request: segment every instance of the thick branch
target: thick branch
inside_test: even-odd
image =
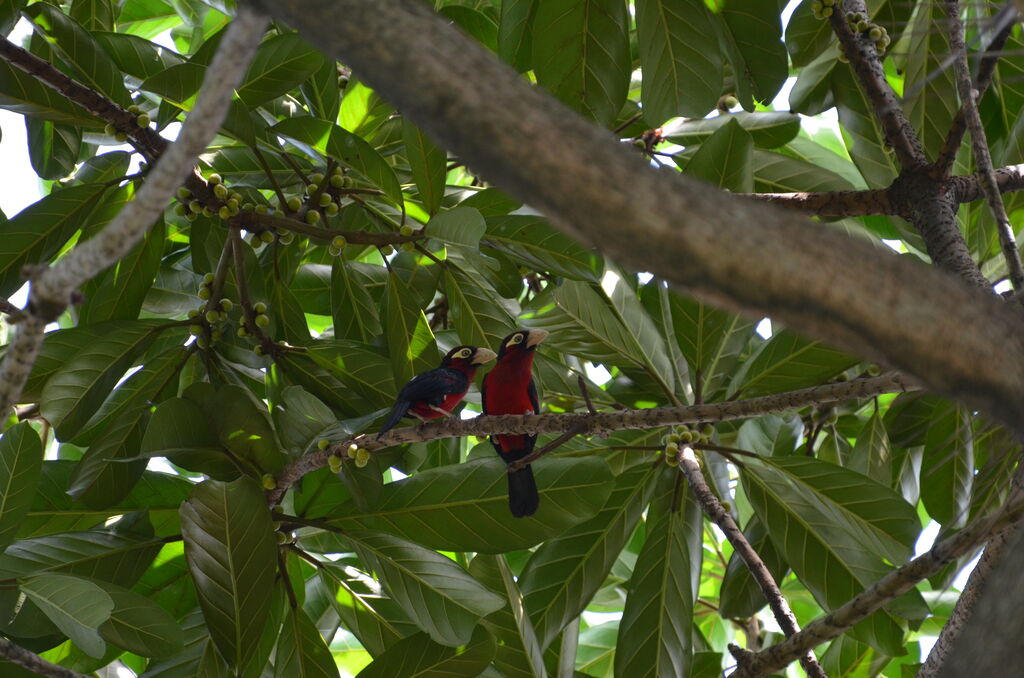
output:
[[[335,442],[327,449],[314,451],[287,465],[277,476],[277,488],[268,495],[272,503],[279,501],[284,492],[302,476],[326,465],[328,457],[333,454],[342,455],[352,442],[371,452],[400,444],[471,435],[482,437],[493,434],[527,433],[531,434],[572,432],[583,435],[596,434],[628,429],[647,429],[665,425],[724,421],[747,418],[800,408],[821,403],[871,397],[885,393],[914,390],[917,386],[899,374],[886,374],[876,377],[824,385],[781,394],[710,404],[582,414],[566,414],[481,416],[466,420],[451,418],[441,421],[390,430],[378,439],[373,433]]]
[[[737,194],[788,209],[796,210],[822,217],[841,217],[871,215],[893,215],[898,213],[890,200],[888,188],[861,191],[810,192]]]
[[[865,16],[870,16],[863,0],[844,0],[841,4],[843,9],[834,11],[829,20],[833,30],[836,35],[865,94],[871,105],[884,133],[886,141],[893,149],[902,168],[906,169],[925,164],[926,159],[920,140],[904,114],[898,98],[886,79],[883,66],[873,40],[866,34],[854,34],[845,17],[845,12],[858,12]]]
[[[919,377],[934,390],[995,414],[1020,432],[1024,426],[1024,318],[1007,312],[1003,302],[948,276],[765,205],[706,190],[706,185],[678,174],[650,167],[641,157],[528,83],[419,0],[256,0],[271,13],[293,25],[328,54],[343,61],[438,142],[504,190],[548,215],[558,226],[592,244],[622,264],[654,273],[713,305],[774,317],[793,329]]]
[[[36,654],[13,643],[6,638],[0,637],[0,655],[10,662],[39,675],[54,678],[88,678],[83,674],[50,662]]]
[[[31,286],[27,317],[17,325],[17,331],[0,367],[0,412],[5,412],[17,402],[41,344],[43,328],[63,312],[77,287],[124,256],[145,233],[162,212],[201,152],[219,128],[230,102],[230,93],[240,83],[266,25],[265,18],[243,8],[229,27],[208,70],[194,109],[183,126],[177,140],[162,154],[138,193],[97,236],[75,247],[52,268],[35,272]]]
[[[730,678],[752,678],[780,670],[809,650],[824,642],[837,637],[954,560],[974,549],[995,534],[1019,520],[1024,510],[1024,500],[1017,500],[987,516],[977,519],[959,532],[935,545],[932,549],[885,576],[863,592],[829,614],[814,621],[798,633],[777,644],[757,653],[742,653],[738,658],[741,666]]]
[[[708,486],[692,448],[686,446],[679,453],[680,469],[685,476],[695,497],[708,517],[721,529],[737,553],[743,560],[762,592],[777,622],[787,637],[797,634],[799,628],[794,615],[777,584],[764,562],[753,548],[731,516]],[[799,659],[808,676],[825,678],[825,674],[812,653],[808,650]]]
[[[1024,272],[1018,252],[1012,227],[998,188],[986,137],[977,106],[977,98],[981,95],[973,89],[967,60],[963,23],[960,19],[960,8],[958,0],[947,0],[944,5],[950,24],[950,47],[955,57],[954,66],[958,90],[962,104],[961,110],[971,134],[971,146],[982,190],[995,220],[1003,253],[1014,290],[1019,291],[1024,287]]]
[[[958,203],[966,203],[975,201],[984,197],[979,176],[975,175],[952,177],[949,181],[949,186]],[[1005,167],[994,170],[996,184],[1000,193],[1024,190],[1024,163]]]

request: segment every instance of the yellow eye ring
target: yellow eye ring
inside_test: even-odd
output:
[[[508,343],[511,345],[522,343],[524,336],[521,334],[517,334],[512,337]]]
[[[468,349],[462,349],[457,355],[457,357],[462,358],[469,358],[472,354],[472,350],[467,348]]]

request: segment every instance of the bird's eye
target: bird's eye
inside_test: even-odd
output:
[[[466,348],[461,350],[457,355],[458,358],[469,358],[472,353],[471,349]]]
[[[521,334],[516,334],[509,340],[508,344],[511,345],[522,343],[524,336]]]

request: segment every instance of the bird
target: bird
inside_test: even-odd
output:
[[[536,414],[539,410],[537,391],[532,376],[532,362],[537,347],[548,335],[548,331],[533,329],[513,332],[502,340],[494,368],[485,376],[481,389],[484,414],[490,415],[513,414]],[[510,512],[516,517],[531,516],[537,511],[540,499],[531,467],[527,465],[508,475],[508,497]],[[497,453],[506,463],[510,464],[526,457],[533,451],[537,435],[491,435],[491,441]]]
[[[411,416],[423,421],[451,415],[452,411],[464,397],[479,366],[494,359],[496,355],[491,349],[462,345],[452,349],[444,356],[439,367],[416,375],[404,385],[398,394],[394,405],[377,438],[381,437],[405,416]]]

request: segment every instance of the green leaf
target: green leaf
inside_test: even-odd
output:
[[[482,347],[498,346],[503,338],[515,330],[517,326],[514,316],[506,306],[505,302],[485,278],[471,274],[454,265],[447,265],[444,271],[444,288],[448,299],[452,321],[460,341],[470,345]]]
[[[449,4],[439,9],[439,14],[452,20],[452,22],[492,52],[497,52],[498,28],[496,21],[488,14],[463,5]]]
[[[125,650],[147,657],[165,657],[181,651],[184,642],[182,629],[171,615],[150,599],[121,587],[107,582],[97,582],[98,586],[110,597],[114,606],[109,618],[98,629],[100,635],[105,641]]]
[[[876,410],[864,425],[857,436],[849,468],[862,474],[883,485],[889,485],[892,477],[892,453],[887,432],[883,421]]]
[[[153,560],[163,543],[162,539],[142,539],[105,532],[87,531],[24,539],[14,542],[0,557],[0,577],[14,578],[52,571],[115,582],[127,586],[132,585]]]
[[[788,331],[781,331],[760,346],[735,374],[729,389],[733,397],[749,397],[794,390],[819,384],[860,362],[857,358],[850,356],[816,341],[811,341]]]
[[[285,33],[268,38],[261,43],[242,83],[237,89],[237,95],[242,102],[251,107],[257,106],[280,96],[299,86],[321,67],[325,58],[307,42],[296,33]]]
[[[805,1],[800,4],[793,13],[786,28],[785,41],[794,67],[801,67],[807,65],[827,48],[833,41],[834,37],[828,21],[823,21],[814,16],[811,2]]]
[[[433,217],[425,227],[425,231],[429,236],[451,244],[474,249],[478,247],[480,239],[486,230],[486,225],[480,212],[470,207],[459,206],[440,213]]]
[[[519,585],[524,597],[524,602],[542,647],[547,647],[570,621],[576,618],[586,607],[601,585],[636,525],[653,492],[655,475],[652,467],[642,466],[627,471],[616,478],[615,487],[602,509],[590,519],[547,541],[536,550],[527,562],[519,578]]]
[[[276,648],[274,666],[274,676],[282,678],[329,678],[339,676],[339,671],[329,648],[317,628],[302,609],[288,606]]]
[[[339,114],[341,99],[341,93],[338,86],[338,73],[337,64],[333,59],[325,58],[319,68],[306,80],[300,84],[300,90],[311,112],[317,117],[324,120],[336,120]]]
[[[929,514],[946,529],[963,527],[969,520],[975,469],[973,438],[970,411],[958,406],[948,404],[936,408],[925,433],[923,461],[921,471],[921,498]]]
[[[393,169],[372,146],[355,134],[330,123],[309,117],[293,117],[280,122],[271,129],[272,133],[291,138],[335,159],[343,165],[358,173],[379,189],[398,206],[403,204],[401,188]],[[344,101],[348,100],[347,93]]]
[[[0,552],[14,541],[15,535],[30,510],[42,470],[43,449],[38,435],[28,422],[22,422],[7,430],[0,439]]]
[[[378,583],[370,576],[354,568],[326,563],[319,571],[317,581],[331,598],[331,606],[338,615],[342,626],[354,635],[372,655],[377,656],[404,637],[418,631],[395,601],[383,594]]]
[[[426,634],[420,633],[401,640],[384,652],[357,674],[357,678],[391,678],[399,676],[410,678],[448,678],[452,676],[479,676],[490,664],[496,649],[494,638],[482,628],[477,627],[468,643],[457,647],[446,647],[435,642]]]
[[[731,36],[743,58],[744,66],[741,77],[749,80],[754,98],[763,103],[769,103],[780,90],[788,75],[788,64],[786,48],[781,40],[782,28],[777,0],[752,0],[742,4],[726,3],[720,13],[725,23],[725,29]]]
[[[848,180],[836,173],[824,168],[820,164],[769,151],[754,149],[753,157],[754,191],[759,192],[777,192],[784,193],[791,192],[842,191],[853,190],[854,186]]]
[[[20,588],[27,598],[36,604],[56,626],[90,656],[99,658],[104,654],[106,647],[97,630],[109,617],[114,605],[110,597],[96,584],[70,575],[47,573],[25,578],[20,581]]]
[[[753,157],[754,147],[751,134],[733,119],[722,126],[703,142],[690,161],[686,164],[685,173],[724,189],[734,192],[752,192],[754,187],[753,174]]]
[[[349,339],[366,343],[381,335],[382,330],[376,304],[367,289],[368,279],[360,267],[367,265],[347,260],[343,257],[336,257],[333,262],[331,276],[331,304],[335,338]]]
[[[41,413],[54,427],[60,440],[67,440],[74,436],[97,410],[118,381],[123,377],[126,370],[134,364],[138,356],[152,343],[164,322],[160,320],[138,320],[128,323],[120,323],[116,333],[110,333],[87,346],[51,377],[44,388],[41,403]]]
[[[437,344],[423,311],[419,308],[406,284],[393,272],[389,272],[385,293],[382,317],[387,345],[393,367],[395,383],[403,385],[416,375],[437,366],[438,356]]]
[[[955,69],[943,63],[950,53],[948,18],[943,7],[928,3],[920,6],[907,30],[909,40],[904,83],[904,110],[908,120],[919,135],[926,157],[934,158],[943,146],[951,124],[960,107],[957,92]]]
[[[379,575],[391,597],[399,603],[415,624],[428,634],[434,642],[453,647],[467,643],[479,619],[503,606],[506,601],[484,587],[452,560],[434,551],[394,536],[356,530],[346,535],[354,542],[364,561],[370,564]]]
[[[127,496],[141,476],[146,466],[146,459],[124,463],[128,459],[137,459],[148,415],[147,409],[139,408],[129,414],[117,418],[94,440],[76,467],[72,482],[67,491],[69,495],[93,508],[106,508],[119,502]]]
[[[153,414],[147,427],[140,449],[140,457],[167,457],[175,463],[187,469],[200,471],[219,479],[232,479],[238,476],[239,469],[226,455],[216,435],[210,429],[201,407],[194,402],[183,398],[171,398],[160,405]]]
[[[589,284],[567,280],[549,295],[541,295],[532,302],[527,317],[529,326],[551,331],[550,344],[559,346],[565,351],[593,361],[615,365],[625,360],[646,372],[655,379],[666,393],[672,393],[672,370],[664,340],[632,290],[620,277],[611,282],[611,289],[607,294],[599,293]]]
[[[613,123],[626,98],[631,70],[628,36],[629,19],[625,4],[619,0],[546,0],[537,3],[532,25],[532,66],[538,83],[571,108],[606,127]]]
[[[125,151],[113,151],[91,157],[81,164],[75,173],[74,184],[99,184],[111,182],[122,177],[127,174],[131,158],[131,154]]]
[[[405,155],[409,162],[413,179],[416,185],[424,209],[432,216],[438,213],[445,190],[447,170],[447,156],[444,150],[435,145],[420,129],[403,117],[403,139],[405,147]]]
[[[126,107],[132,102],[124,83],[122,75],[111,58],[90,33],[58,8],[47,3],[34,3],[23,11],[31,19],[33,29],[46,38],[48,43],[73,70],[75,79],[109,98],[119,105]]]
[[[677,116],[701,118],[714,107],[722,89],[722,73],[723,59],[713,16],[702,0],[637,0],[635,7],[640,64],[643,74],[643,85],[641,91],[644,119],[654,128]]]
[[[740,354],[754,332],[756,323],[744,316],[729,313],[703,304],[691,298],[670,292],[669,299],[676,339],[690,369],[691,379],[700,378],[705,401],[710,401],[723,386],[727,376],[731,374]]]
[[[19,19],[21,10],[26,6],[28,0],[3,0],[0,4],[0,31],[4,36],[9,35],[12,30]]]
[[[273,583],[276,570],[276,546],[270,514],[260,488],[251,479],[243,478],[231,483],[207,480],[197,485],[191,497],[181,507],[182,532],[190,571],[195,583],[204,617],[215,645],[232,666],[239,667],[245,664],[253,647],[259,640],[270,610],[270,598],[267,594]]]
[[[40,178],[54,180],[67,176],[71,173],[78,159],[82,142],[82,132],[80,128],[45,120],[25,118],[30,160],[33,168]]]
[[[426,470],[384,486],[373,510],[361,512],[351,505],[337,511],[342,516],[331,520],[331,524],[344,529],[373,529],[395,534],[433,549],[490,553],[499,553],[531,547],[595,515],[611,492],[611,475],[605,462],[595,457],[575,459],[545,459],[533,468],[541,498],[539,511],[533,517],[517,519],[510,515],[507,503],[507,475],[505,466],[497,457]]]
[[[185,392],[185,397],[196,403],[201,410],[209,428],[217,437],[221,446],[230,452],[233,458],[248,464],[249,469],[261,473],[274,473],[284,464],[285,458],[281,453],[267,412],[263,403],[255,398],[252,393],[239,385],[227,384],[215,389],[195,385]]]
[[[153,283],[160,266],[166,237],[166,227],[161,219],[131,251],[98,278],[97,282],[88,286],[85,291],[86,303],[80,308],[79,325],[85,325],[112,320],[132,320],[138,317],[145,297]]]
[[[512,66],[519,72],[524,72],[531,69],[530,63],[532,55],[532,32],[531,27],[534,14],[538,3],[534,0],[504,0],[501,4],[501,11],[498,36],[498,53],[501,58]]]
[[[703,515],[692,494],[688,492],[677,469],[666,467],[659,482],[660,495],[652,502],[646,524],[646,536],[631,577],[629,593],[620,623],[615,655],[615,666],[617,675],[648,676],[689,675],[693,649],[691,642],[694,606],[700,585]]]
[[[497,248],[522,264],[538,271],[548,271],[571,279],[597,283],[604,269],[603,260],[597,252],[584,246],[555,228],[545,219],[538,216],[518,215],[488,217],[484,242]]]
[[[897,172],[893,155],[883,150],[884,137],[874,117],[872,107],[865,97],[848,66],[832,70],[832,88],[839,120],[839,129],[852,161],[856,164],[869,188],[882,188],[888,186],[895,179]]]
[[[375,409],[392,407],[397,390],[393,369],[395,357],[391,355],[391,360],[379,349],[353,342],[321,340],[313,344],[307,354],[313,361],[359,395]],[[366,414],[366,403],[357,404],[360,414]],[[422,370],[424,362],[419,364]],[[431,368],[437,364],[431,362]]]
[[[112,0],[72,0],[69,14],[71,18],[91,33],[95,31],[109,31],[113,30],[115,14],[114,4]]]
[[[671,127],[668,138],[673,143],[688,146],[703,143],[713,134],[728,123],[734,121],[750,134],[755,145],[762,148],[775,148],[783,145],[796,137],[800,130],[800,118],[795,114],[780,112],[761,112],[753,113],[739,112],[719,115],[711,118],[685,121]]]
[[[577,655],[575,665],[577,671],[586,672],[586,675],[604,678],[613,678],[614,658],[617,643],[618,629],[621,620],[615,620],[584,629],[579,634]]]
[[[0,224],[0,296],[10,296],[23,284],[22,269],[25,265],[46,262],[64,246],[74,233],[85,225],[94,209],[107,190],[105,186],[96,185],[73,186],[53,193],[24,209],[12,218]],[[0,60],[0,71],[5,67]]]
[[[93,34],[122,72],[142,81],[175,65],[184,63],[184,59],[176,53],[157,44],[135,35],[107,32],[94,32]],[[131,8],[125,8],[121,10],[123,15]]]
[[[104,122],[89,113],[66,97],[45,85],[36,78],[12,66],[6,61],[0,61],[0,107],[26,116],[81,127],[95,132],[103,128]]]

